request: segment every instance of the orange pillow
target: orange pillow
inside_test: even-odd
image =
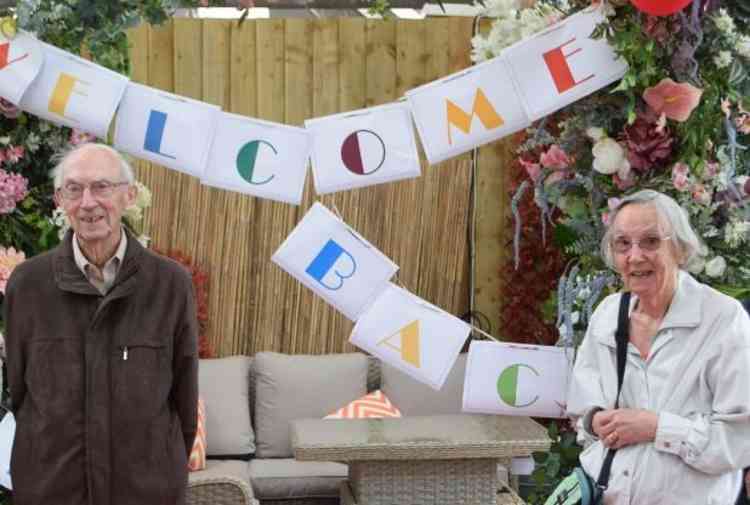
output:
[[[205,426],[206,420],[205,405],[201,397],[198,398],[198,409],[197,430],[196,435],[188,463],[188,467],[189,471],[193,471],[204,470],[206,467],[206,430]]]
[[[344,419],[367,418],[378,418],[391,417],[398,418],[402,417],[400,412],[379,389],[359,399],[355,400],[338,410],[326,416],[324,419]]]

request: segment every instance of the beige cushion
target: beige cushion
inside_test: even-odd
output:
[[[296,356],[265,352],[255,354],[253,365],[255,381],[255,412],[256,458],[288,458],[293,456],[290,438],[290,421],[305,418],[320,418],[362,396],[366,393],[367,369],[367,357],[360,353],[315,356],[305,355]]]
[[[460,354],[440,391],[436,391],[430,387],[414,379],[397,369],[385,363],[382,363],[381,375],[382,385],[381,389],[394,405],[398,406],[403,416],[449,415],[462,413],[462,402],[464,378],[466,365],[466,354]]]
[[[250,461],[249,468],[249,473],[255,496],[261,500],[312,498],[338,497],[340,483],[348,477],[348,467],[342,464],[327,462],[302,462],[291,459],[255,459]]]
[[[234,356],[220,359],[201,359],[199,365],[199,392],[205,403],[206,415],[206,455],[211,456],[247,456],[255,452],[255,439],[250,420],[248,389],[251,358],[244,356]]]

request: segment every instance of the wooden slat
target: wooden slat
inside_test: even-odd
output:
[[[431,168],[423,159],[423,177],[318,197],[309,176],[302,205],[298,207],[200,186],[198,180],[155,165],[139,170],[139,176],[154,192],[154,204],[147,214],[146,231],[162,249],[178,247],[210,274],[209,337],[219,356],[268,350],[296,353],[342,352],[354,350],[347,340],[353,324],[269,260],[272,255],[316,199],[339,210],[345,221],[401,266],[400,277],[407,289],[457,315],[467,310],[468,266],[466,238],[469,198],[470,169],[466,155]],[[130,32],[134,55],[140,55],[133,74],[151,86],[220,105],[226,110],[281,123],[301,125],[305,119],[394,102],[407,90],[468,66],[471,31],[471,19],[432,19],[420,22],[352,19],[323,20],[275,19],[234,23],[180,19],[164,28]],[[502,180],[496,179],[484,203],[483,220],[502,212]],[[482,151],[480,169],[496,175],[498,154],[499,144]],[[502,229],[494,239],[501,243],[509,235]],[[487,259],[485,268],[498,268]],[[483,254],[498,253],[488,246]]]

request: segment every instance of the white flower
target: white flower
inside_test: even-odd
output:
[[[483,16],[496,18],[507,17],[514,17],[517,10],[521,7],[518,0],[489,0],[484,3],[484,7],[477,3],[474,5],[482,8],[481,13]]]
[[[0,137],[0,144],[7,145],[9,144],[11,139],[10,138],[9,136],[4,136]]]
[[[738,38],[735,49],[739,55],[745,58],[750,59],[750,35],[742,35]]]
[[[40,140],[39,136],[34,132],[32,132],[27,135],[26,140],[26,146],[29,151],[33,152],[37,151],[40,145]]]
[[[734,248],[738,247],[748,240],[748,236],[750,235],[750,221],[729,220],[731,221],[725,225],[725,241],[730,247]]]
[[[598,172],[604,174],[611,175],[616,173],[622,169],[629,168],[630,165],[625,155],[625,151],[619,143],[609,137],[605,137],[596,142],[592,150],[594,157],[593,168]]]
[[[690,262],[686,265],[687,270],[692,274],[696,275],[701,273],[705,267],[706,263],[705,258],[699,255],[694,255]]]
[[[586,135],[590,138],[595,142],[600,140],[605,137],[606,137],[606,133],[603,128],[597,127],[590,127],[586,129]]]
[[[49,219],[51,223],[58,227],[58,237],[61,241],[70,226],[70,223],[67,216],[64,211],[60,208],[54,208],[52,215]]]
[[[713,61],[717,68],[724,68],[729,66],[732,62],[732,55],[730,51],[721,51],[716,55],[714,56]]]
[[[718,278],[722,276],[726,269],[726,260],[721,256],[717,256],[712,259],[706,263],[705,268],[706,275],[714,278]]]
[[[134,204],[126,208],[124,212],[123,211],[123,216],[129,220],[131,224],[136,224],[140,222],[143,216],[141,208]]]
[[[715,24],[718,30],[728,37],[734,36],[735,30],[735,24],[733,19],[724,8],[718,10],[717,14],[713,18]]]
[[[577,324],[580,320],[580,313],[579,311],[575,311],[571,313],[571,322],[573,325]]]
[[[135,184],[137,188],[137,195],[135,205],[142,209],[147,208],[151,206],[152,198],[152,194],[148,187],[139,181],[136,181]]]

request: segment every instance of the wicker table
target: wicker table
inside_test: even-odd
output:
[[[458,415],[380,419],[344,420],[300,420],[292,422],[292,440],[296,459],[303,461],[336,461],[349,463],[349,481],[342,486],[342,505],[454,505],[458,503],[469,505],[495,505],[498,487],[497,466],[500,461],[508,463],[511,457],[528,456],[534,451],[548,450],[551,442],[544,428],[528,418],[484,415]]]

